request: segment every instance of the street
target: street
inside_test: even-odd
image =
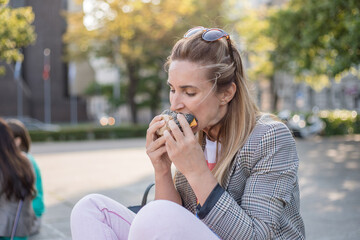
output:
[[[125,140],[111,140],[84,142],[46,143],[34,143],[31,150],[41,170],[45,194],[46,212],[44,216],[42,230],[39,234],[30,238],[30,240],[56,240],[71,239],[69,222],[71,210],[75,203],[85,195],[91,193],[99,193],[104,194],[126,205],[140,204],[143,192],[147,185],[153,181],[152,165],[145,154],[145,139],[127,139]],[[360,141],[360,134],[351,136],[326,138],[316,137],[307,140],[297,139],[297,145],[300,161],[299,176],[301,200],[301,212],[305,223],[307,239],[326,240],[345,239],[354,240],[359,238],[360,234]]]

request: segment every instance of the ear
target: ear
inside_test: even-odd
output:
[[[230,86],[222,93],[221,102],[222,104],[226,104],[230,102],[233,98],[236,92],[236,85],[233,81]]]
[[[18,147],[20,147],[21,143],[22,142],[20,137],[17,137],[13,140],[15,140],[15,145]]]

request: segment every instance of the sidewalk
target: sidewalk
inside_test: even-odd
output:
[[[32,152],[41,170],[42,174],[45,195],[46,211],[43,221],[43,227],[40,233],[29,240],[56,240],[71,239],[70,228],[69,223],[71,210],[75,203],[87,194],[94,193],[101,193],[127,205],[140,204],[143,191],[149,183],[153,181],[151,164],[147,158],[145,151],[145,139],[125,139],[127,140],[105,141],[79,142],[53,143],[33,144]]]
[[[145,152],[145,139],[127,139],[124,140],[59,143],[34,143],[32,150],[42,172],[47,210],[43,220],[43,226],[40,234],[30,238],[30,240],[58,240],[71,239],[69,220],[71,210],[75,203],[85,195],[91,193],[101,193],[127,205],[139,204],[144,190],[149,183],[153,181],[153,170]],[[360,234],[360,202],[360,135],[348,137],[316,138],[308,140],[296,140],[300,159],[299,178],[301,190],[301,210],[306,226],[307,239],[325,240],[332,239],[357,239]]]

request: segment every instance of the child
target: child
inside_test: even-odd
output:
[[[0,240],[7,239],[11,236],[16,217],[19,216],[19,221],[17,225],[16,238],[18,240],[26,240],[32,230],[37,224],[38,220],[35,215],[32,206],[32,199],[36,196],[35,183],[35,176],[29,161],[21,152],[19,148],[15,145],[15,141],[11,130],[4,120],[0,119],[0,201]],[[19,206],[23,206],[19,212]]]
[[[38,224],[32,229],[31,235],[38,233],[40,229],[41,221],[41,217],[45,210],[43,195],[43,191],[41,175],[40,170],[33,156],[29,152],[31,143],[31,139],[28,131],[22,122],[18,120],[14,119],[10,119],[6,121],[13,133],[15,141],[16,146],[23,152],[30,161],[34,170],[35,174],[35,183],[36,195],[32,202],[33,209],[38,220]]]

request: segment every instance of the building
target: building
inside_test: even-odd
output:
[[[328,110],[339,109],[354,110],[360,112],[360,81],[358,77],[350,73],[342,78],[341,81],[337,82],[331,78],[329,86],[317,91],[313,90],[310,86],[303,82],[298,83],[294,81],[294,77],[288,74],[278,72],[275,77],[275,81],[278,98],[279,98],[277,110],[284,110],[284,109],[293,111],[310,112],[315,108],[321,110]]]
[[[88,120],[86,109],[86,101],[75,91],[71,91],[68,70],[68,64],[64,62],[62,58],[64,49],[64,45],[62,41],[62,36],[66,30],[66,24],[65,20],[61,14],[61,11],[66,10],[68,5],[67,0],[54,0],[50,1],[30,0],[11,0],[9,4],[12,7],[31,6],[35,15],[34,25],[37,38],[36,42],[23,50],[24,56],[20,78],[21,85],[14,78],[14,66],[7,66],[6,72],[6,76],[0,76],[0,116],[28,116],[40,120],[48,122],[57,122],[84,121]],[[48,48],[51,52],[49,57],[51,69],[50,70],[49,87],[47,92],[43,78],[44,60],[44,50]],[[45,106],[48,102],[48,107]]]

